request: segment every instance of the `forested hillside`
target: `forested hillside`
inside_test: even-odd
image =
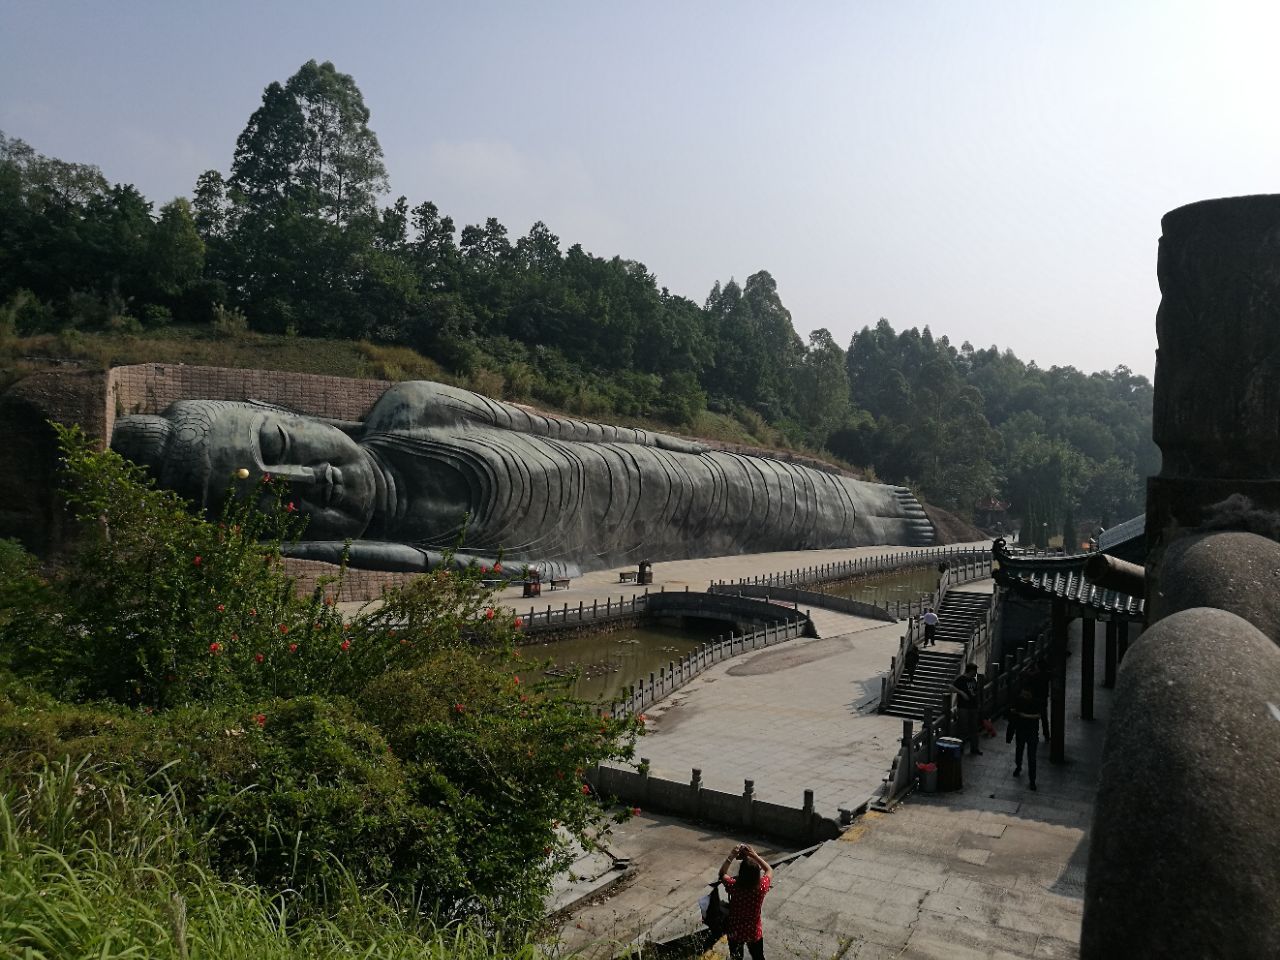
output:
[[[248,332],[356,340],[414,348],[484,391],[592,417],[647,417],[688,431],[706,409],[771,424],[791,445],[827,450],[884,480],[909,484],[930,500],[965,517],[986,497],[1011,501],[1011,512],[1044,536],[1088,520],[1108,525],[1141,509],[1141,478],[1158,470],[1158,455],[1150,439],[1151,385],[1125,368],[1089,375],[1070,367],[1043,370],[995,347],[976,349],[915,329],[896,332],[886,319],[857,333],[846,351],[822,328],[801,339],[768,271],[713,284],[703,304],[670,293],[638,260],[600,257],[562,241],[541,221],[514,240],[497,218],[460,228],[432,202],[393,199],[370,114],[352,77],[312,60],[284,83],[272,82],[237,140],[227,170],[201,173],[190,196],[155,206],[130,184],[109,184],[96,167],[42,156],[20,139],[0,135],[0,335],[6,339],[71,330],[107,330],[131,335],[176,324],[230,339]]]

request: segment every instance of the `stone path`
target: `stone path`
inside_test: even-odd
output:
[[[805,788],[814,790],[816,811],[835,819],[840,807],[852,809],[868,799],[886,775],[897,747],[902,721],[876,714],[881,677],[898,645],[904,625],[843,616],[844,633],[819,639],[799,640],[717,664],[647,711],[646,733],[637,745],[637,755],[649,759],[651,775],[677,781],[689,781],[692,768],[700,768],[705,787],[740,794],[746,778],[753,779],[757,799],[800,808]],[[836,614],[822,617],[823,628],[831,630]]]
[[[892,553],[916,552],[928,549],[895,546],[874,546],[868,547],[739,555],[654,563],[654,582],[650,589],[705,591],[712,580],[732,580]],[[643,594],[646,588],[618,583],[619,570],[635,570],[633,564],[625,567],[591,572],[574,579],[568,588],[552,591],[545,587],[539,600],[522,599],[520,587],[510,587],[500,593],[501,601],[518,613],[526,613],[531,606],[544,612],[549,603],[554,609],[566,604],[575,608],[581,602],[589,606],[591,602]],[[990,547],[990,541],[956,546]]]

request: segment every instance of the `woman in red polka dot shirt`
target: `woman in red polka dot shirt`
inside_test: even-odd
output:
[[[764,960],[763,936],[761,914],[763,900],[771,886],[773,870],[748,844],[738,844],[725,860],[719,871],[720,879],[729,894],[729,914],[726,928],[730,957],[734,960],[742,960],[745,946],[753,960]],[[736,878],[726,875],[734,859],[743,861]]]

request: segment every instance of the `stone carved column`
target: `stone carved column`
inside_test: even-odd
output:
[[[1280,511],[1280,196],[1254,196],[1200,202],[1174,210],[1163,217],[1157,269],[1162,298],[1157,315],[1158,340],[1153,436],[1163,455],[1160,475],[1149,480],[1147,522],[1147,604],[1160,587],[1160,560],[1168,543],[1203,524],[1206,508],[1238,493],[1247,496],[1258,509]]]

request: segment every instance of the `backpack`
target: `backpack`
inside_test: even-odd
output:
[[[711,884],[711,891],[698,900],[704,925],[713,933],[718,935],[724,932],[728,924],[729,912],[729,905],[727,896],[722,896],[721,885],[719,881]]]

